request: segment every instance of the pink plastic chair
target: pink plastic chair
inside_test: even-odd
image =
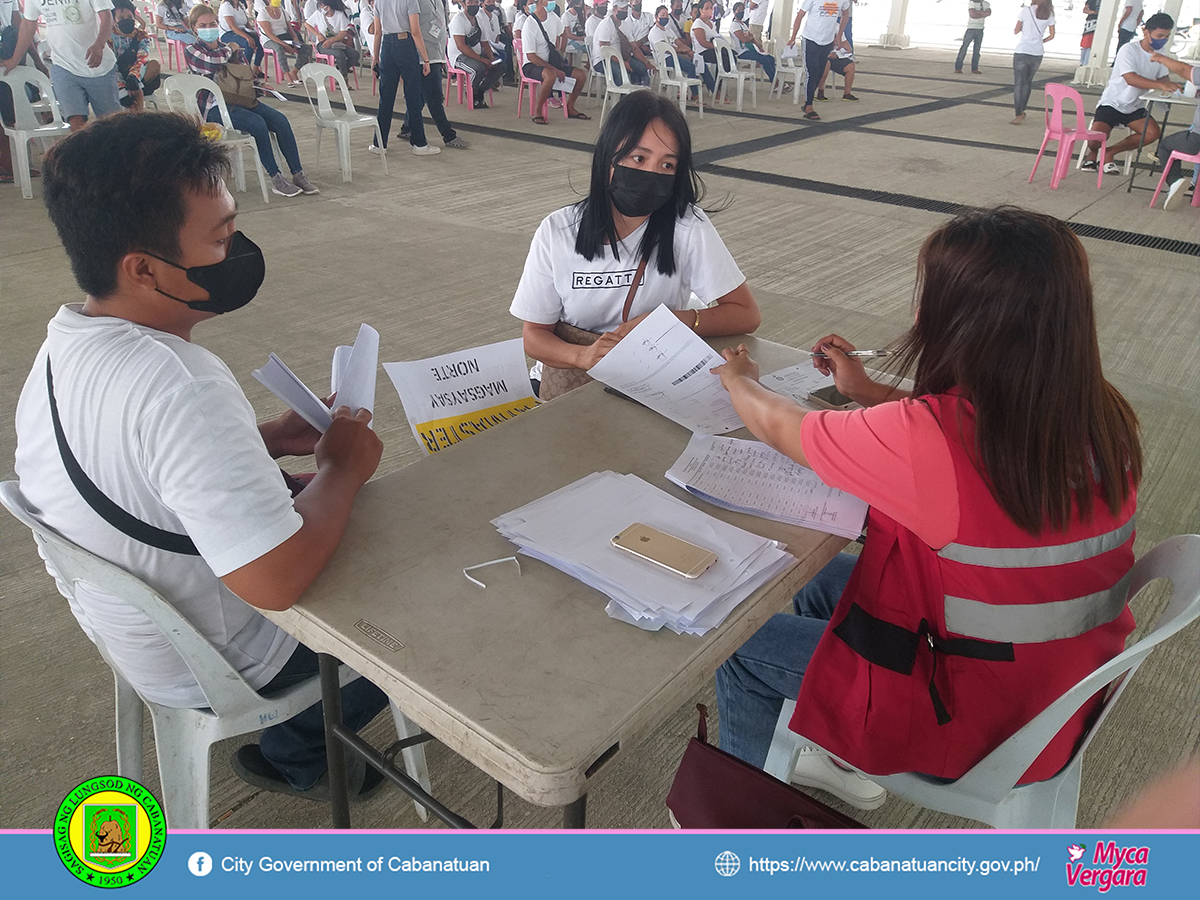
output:
[[[457,85],[458,102],[461,106],[464,102],[464,90],[467,97],[471,98],[473,107],[472,73],[468,70],[460,69],[447,64],[447,72],[446,93],[445,104],[449,106],[452,85]],[[488,90],[490,104],[494,104],[494,90]]]
[[[167,66],[181,73],[187,73],[186,60],[184,49],[187,44],[183,41],[166,38],[167,50]]]
[[[536,96],[542,84],[541,80],[529,78],[523,71],[524,59],[521,39],[514,39],[513,46],[516,59],[519,78],[517,110],[518,119],[521,115],[522,96],[527,84],[529,88],[529,107],[531,116],[535,115]],[[543,107],[541,113],[543,117],[548,119],[548,112],[549,100]],[[563,108],[564,117],[570,117],[564,101]]]
[[[1049,140],[1059,140],[1050,187],[1056,189],[1070,167],[1074,142],[1080,140],[1100,142],[1099,160],[1104,160],[1107,136],[1101,132],[1088,130],[1081,125],[1084,106],[1080,93],[1066,84],[1050,83],[1045,86],[1045,111],[1046,131],[1028,182],[1032,182]],[[1075,103],[1076,128],[1072,131],[1066,131],[1063,120],[1064,101],[1069,99]],[[1097,165],[1097,187],[1102,187],[1103,165]]]
[[[1153,208],[1163,187],[1167,173],[1170,169],[1173,162],[1178,161],[1182,163],[1190,162],[1200,166],[1200,153],[1194,154],[1186,154],[1179,151],[1172,151],[1164,167],[1157,186],[1150,203],[1150,208]],[[1191,203],[1191,207],[1200,207],[1200,190],[1195,190]]]
[[[264,48],[264,61],[269,58],[273,64],[275,73],[275,81],[278,86],[284,83],[283,78],[283,74],[278,57],[275,51],[269,48]]]
[[[323,62],[336,68],[337,64],[335,57],[331,54],[321,52],[319,48],[314,46],[313,51],[313,57],[314,61]],[[357,66],[351,66],[350,69],[353,76],[355,89],[359,89]],[[330,91],[332,92],[336,89],[331,80]]]

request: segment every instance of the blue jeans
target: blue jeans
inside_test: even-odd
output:
[[[759,768],[764,765],[784,699],[796,699],[807,666],[824,632],[857,561],[856,556],[841,552],[792,598],[795,614],[779,613],[770,619],[716,671],[716,687],[720,726],[719,747]]]
[[[260,161],[268,176],[273,177],[280,172],[269,136],[274,132],[280,148],[293,174],[302,171],[302,167],[295,138],[287,117],[282,113],[260,102],[251,109],[232,105],[228,106],[232,125],[235,129],[248,133],[254,137]],[[219,109],[214,105],[207,117],[208,121],[220,123]]]
[[[629,61],[629,70],[623,70],[617,73],[614,80],[619,84],[624,84],[626,78],[634,84],[641,86],[649,86],[650,82],[648,71],[644,63],[632,56]],[[596,68],[599,73],[604,74],[604,61],[596,62]]]
[[[167,39],[171,40],[180,41],[186,44],[194,44],[197,39],[193,33],[189,32],[177,32],[166,28],[165,32]]]
[[[226,31],[222,34],[221,40],[222,44],[231,42],[239,45],[248,56],[252,48],[251,43],[241,36],[233,32]],[[253,65],[257,66],[261,65],[263,58],[263,51],[261,42],[254,44]]]
[[[412,147],[422,147],[427,143],[423,118],[424,107],[428,106],[430,115],[445,142],[453,141],[458,135],[446,117],[442,88],[442,63],[432,63],[428,74],[423,74],[421,59],[413,40],[409,37],[388,45],[387,54],[381,49],[381,73],[396,64],[399,78],[403,79],[403,87],[406,106],[406,121],[409,131],[409,139]],[[381,130],[386,141],[387,132],[382,129],[383,109],[385,103],[381,83],[380,94],[380,114]]]
[[[292,786],[299,790],[307,790],[314,786],[327,769],[326,751],[322,703],[318,702],[287,721],[263,730],[259,743],[263,756],[281,772]],[[341,694],[343,720],[347,727],[357,732],[364,727],[388,705],[388,698],[379,688],[365,678],[360,678],[342,687]],[[310,678],[319,673],[318,656],[302,643],[295,650],[282,670],[257,693],[267,696]]]
[[[739,59],[749,60],[757,63],[761,65],[769,81],[774,82],[776,73],[776,63],[773,57],[767,55],[760,52],[755,48],[747,46],[738,55]]]
[[[979,68],[981,45],[984,28],[980,28],[970,28],[966,29],[963,40],[957,55],[955,65],[955,72],[962,70],[968,48],[972,48],[971,70],[976,72]]]

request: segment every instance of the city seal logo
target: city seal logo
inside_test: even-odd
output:
[[[60,805],[54,821],[53,836],[58,856],[70,873],[87,884],[104,888],[122,887],[140,880],[152,870],[162,856],[166,839],[165,814],[156,799],[142,784],[116,775],[90,779],[73,789]]]

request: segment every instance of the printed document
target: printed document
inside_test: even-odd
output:
[[[698,497],[721,507],[853,539],[861,533],[869,505],[857,497],[827,485],[812,471],[760,442],[696,434],[692,437],[682,455],[666,474],[668,479]]]
[[[528,374],[522,339],[507,341],[410,362],[384,363],[384,368],[397,391],[416,440],[428,454],[442,450],[537,406]]]
[[[687,325],[661,304],[588,371],[589,375],[692,431],[704,434],[723,434],[744,426],[718,377],[709,370],[724,363],[722,356],[710,347]]]
[[[812,362],[807,361],[760,377],[760,383],[773,392],[790,397],[807,408],[818,409],[822,408],[808,402],[807,397],[811,391],[834,384],[833,375],[825,375],[812,366]]]

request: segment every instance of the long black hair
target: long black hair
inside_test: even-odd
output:
[[[658,120],[676,137],[677,153],[674,192],[671,200],[650,215],[639,249],[639,258],[648,261],[658,247],[657,269],[661,274],[669,276],[675,273],[674,236],[676,222],[689,212],[703,195],[703,186],[694,169],[690,133],[685,119],[678,106],[662,95],[639,89],[619,101],[606,121],[596,143],[592,162],[589,195],[576,206],[579,216],[575,251],[590,262],[602,254],[606,243],[611,248],[614,259],[618,258],[618,242],[608,189],[612,169],[634,149],[647,127]]]

